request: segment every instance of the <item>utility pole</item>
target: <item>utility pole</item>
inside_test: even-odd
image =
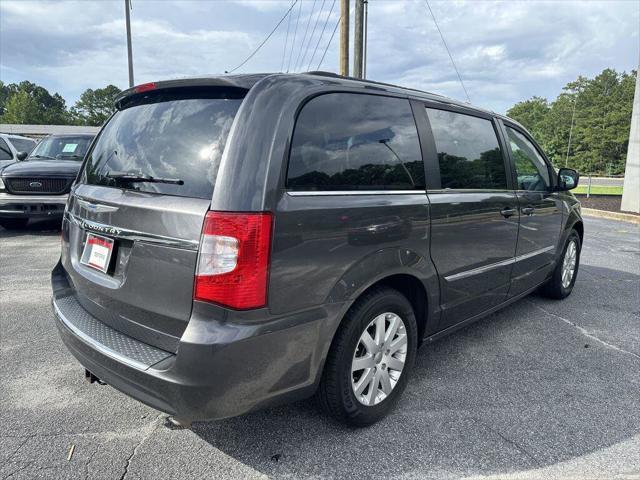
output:
[[[340,74],[344,76],[349,76],[349,14],[350,0],[341,0],[341,14],[340,37]]]
[[[125,8],[126,28],[127,40],[128,62],[129,87],[133,87],[134,85],[133,65],[132,54],[131,29],[130,20],[130,0],[125,0]]]
[[[366,79],[367,75],[367,59],[368,37],[368,0],[363,0],[364,6],[364,44],[363,51],[364,49],[363,58],[363,73],[362,77]]]
[[[363,28],[364,14],[364,0],[355,0],[354,50],[353,76],[356,78],[363,78],[363,56],[364,32]]]

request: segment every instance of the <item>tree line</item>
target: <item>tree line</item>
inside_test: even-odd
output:
[[[94,126],[100,126],[107,120],[113,111],[113,102],[115,98],[121,91],[118,87],[111,85],[97,89],[88,89],[83,92],[77,102],[72,107],[67,107],[65,99],[57,93],[52,94],[45,88],[28,81],[23,81],[19,83],[5,84],[0,81],[0,123],[15,124],[85,125]]]
[[[612,175],[624,173],[629,138],[632,109],[637,71],[619,73],[612,69],[606,69],[593,78],[580,77],[566,85],[556,99],[550,102],[545,98],[535,96],[528,100],[516,104],[507,111],[508,116],[518,121],[528,129],[557,168],[567,166],[574,168],[584,174],[603,174]]]
[[[606,69],[593,78],[581,77],[567,84],[554,101],[535,96],[528,100],[517,103],[507,111],[507,115],[523,124],[533,135],[557,168],[567,166],[574,168],[585,174],[623,174],[625,166],[635,85],[636,71],[619,73],[612,69]],[[45,88],[28,81],[6,85],[0,81],[0,123],[82,125],[101,126],[113,111],[113,100],[121,90],[112,84],[103,88],[85,90],[73,106],[67,107],[64,98],[57,93],[50,94]]]

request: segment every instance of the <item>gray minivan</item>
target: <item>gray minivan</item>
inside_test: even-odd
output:
[[[144,84],[123,92],[116,100],[116,112],[95,139],[69,197],[62,227],[62,255],[52,274],[53,307],[62,339],[92,380],[98,379],[186,424],[194,420],[219,419],[314,395],[331,415],[352,425],[367,425],[383,417],[398,400],[410,376],[418,347],[452,332],[537,290],[557,300],[570,294],[576,279],[584,231],[579,203],[569,191],[578,183],[578,173],[567,168],[556,171],[525,129],[512,119],[437,95],[319,72],[301,74],[245,75],[200,78]]]

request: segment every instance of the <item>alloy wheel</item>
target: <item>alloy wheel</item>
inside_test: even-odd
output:
[[[568,288],[572,281],[574,276],[577,260],[577,245],[575,240],[571,240],[566,249],[563,261],[562,270],[562,288]]]
[[[407,354],[407,333],[404,322],[396,313],[386,312],[375,317],[364,330],[357,344],[352,361],[351,376],[353,392],[360,403],[367,406],[377,405],[390,395],[397,384],[403,371]]]

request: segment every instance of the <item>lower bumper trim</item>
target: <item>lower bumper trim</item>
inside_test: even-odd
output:
[[[109,357],[133,368],[143,371],[160,362],[174,355],[173,354],[136,340],[117,331],[96,319],[86,312],[72,295],[53,299],[53,308],[56,315],[64,325],[78,337],[92,348]]]

